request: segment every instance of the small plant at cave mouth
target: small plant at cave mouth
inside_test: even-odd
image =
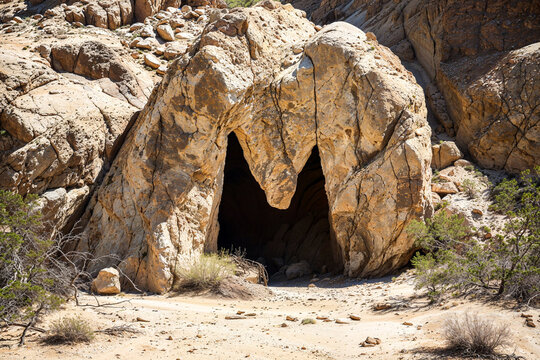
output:
[[[491,355],[495,355],[497,349],[501,348],[510,344],[510,333],[507,326],[503,324],[496,324],[492,321],[480,318],[478,315],[472,315],[467,313],[462,317],[454,317],[449,319],[445,322],[443,335],[446,341],[449,350],[459,352],[468,355],[478,355],[482,356]]]
[[[50,335],[44,341],[51,344],[75,343],[90,342],[94,337],[94,333],[89,323],[79,317],[65,317],[52,322],[50,330]]]
[[[188,265],[181,266],[177,267],[176,274],[177,279],[176,284],[176,288],[190,288],[199,290],[212,289],[218,288],[221,283],[228,278],[234,276],[236,269],[233,259],[223,251],[221,254],[203,254]]]

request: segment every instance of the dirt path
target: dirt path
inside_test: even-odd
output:
[[[125,295],[99,298],[101,304],[130,300],[113,306],[98,307],[66,305],[65,309],[48,317],[40,326],[47,328],[50,321],[67,314],[79,314],[90,322],[95,329],[103,329],[115,325],[130,324],[143,332],[118,336],[98,334],[92,343],[79,345],[43,345],[39,342],[41,334],[33,333],[24,348],[0,348],[0,359],[104,359],[264,359],[439,359],[440,355],[422,351],[423,348],[436,348],[442,346],[441,331],[444,320],[468,311],[505,323],[511,328],[513,346],[505,351],[521,355],[528,359],[540,359],[540,310],[526,311],[534,316],[536,328],[526,327],[520,312],[495,306],[460,300],[434,308],[426,306],[425,300],[415,298],[411,276],[404,274],[394,280],[387,278],[366,282],[337,279],[325,279],[313,282],[315,286],[308,287],[309,281],[279,284],[271,288],[272,293],[255,300],[237,300],[218,298],[178,296],[174,297]],[[359,346],[368,336],[381,338],[382,344],[372,347]],[[301,319],[327,316],[331,321],[317,320],[315,324],[301,325]],[[0,333],[1,343],[13,343],[15,333]],[[375,303],[394,304],[393,308],[382,311],[372,311]],[[84,294],[81,298],[81,304],[95,304],[95,298]],[[235,315],[239,311],[244,311],[244,319],[226,320],[227,316]],[[349,319],[351,314],[360,316],[360,322]],[[299,321],[288,321],[285,316],[296,317]],[[347,324],[337,324],[334,319],[343,319]]]

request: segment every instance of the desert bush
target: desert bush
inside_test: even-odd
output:
[[[65,317],[52,322],[50,329],[50,335],[44,340],[48,343],[60,344],[63,343],[73,343],[90,342],[94,337],[94,333],[89,323],[79,317]]]
[[[478,197],[479,191],[477,183],[473,180],[469,179],[465,179],[462,183],[461,185],[462,191],[464,191],[467,196],[471,199],[474,199]]]
[[[226,279],[234,275],[235,273],[236,267],[231,257],[224,252],[220,254],[204,254],[187,265],[178,267],[176,271],[177,281],[177,287],[182,288],[207,289],[212,289],[217,287]]]
[[[85,265],[92,260],[89,254],[74,251],[64,252],[64,247],[76,238],[56,231],[54,224],[44,224],[42,215],[36,210],[37,195],[23,196],[7,191],[0,190],[0,328],[24,322],[25,327],[20,339],[20,346],[24,343],[25,335],[28,329],[34,325],[40,315],[56,308],[77,291],[77,286],[84,283],[92,277],[83,271]]]
[[[449,349],[464,352],[471,355],[493,355],[498,348],[509,345],[509,339],[510,333],[506,325],[500,324],[496,324],[492,321],[486,319],[482,319],[477,315],[467,314],[460,318],[450,318],[445,322],[443,335],[447,343]]]
[[[444,211],[439,211],[431,218],[424,221],[412,221],[407,230],[415,239],[417,246],[424,250],[425,254],[417,253],[411,261],[417,272],[416,284],[417,288],[426,288],[431,299],[435,301],[442,295],[451,291],[456,294],[466,294],[470,292],[485,292],[517,299],[519,301],[540,301],[540,166],[534,171],[524,171],[518,179],[506,179],[494,188],[492,210],[506,215],[506,224],[501,234],[485,240],[481,231],[476,232],[472,229],[466,229],[458,215],[449,215]]]
[[[41,215],[33,210],[36,199],[35,195],[24,198],[17,194],[0,190],[0,321],[7,323],[14,321],[29,319],[48,309],[56,308],[62,301],[62,297],[67,291],[67,282],[60,277],[61,269],[49,267],[50,259],[55,252],[53,240],[40,235]]]

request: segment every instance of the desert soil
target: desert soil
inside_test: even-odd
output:
[[[126,324],[141,331],[135,334],[108,335],[99,332],[91,343],[74,345],[46,345],[41,342],[45,335],[38,332],[31,332],[24,347],[13,346],[20,329],[0,333],[0,359],[153,359],[417,359],[449,358],[439,351],[444,345],[442,334],[444,321],[468,312],[505,324],[511,329],[511,346],[504,349],[504,353],[520,355],[527,359],[540,359],[540,309],[517,309],[509,304],[496,304],[466,299],[451,300],[439,306],[429,306],[425,298],[415,291],[411,272],[406,272],[395,278],[388,277],[374,280],[358,281],[335,277],[279,283],[258,291],[255,298],[240,300],[215,296],[157,295],[143,296],[132,294],[95,298],[87,294],[80,295],[80,306],[68,302],[62,310],[47,316],[38,326],[47,329],[51,321],[66,315],[79,315],[90,322],[95,330]],[[381,339],[381,345],[362,348],[361,344],[368,336]],[[526,327],[522,313],[532,314],[536,328]],[[302,325],[303,318],[329,318],[329,320],[316,320],[315,324]],[[374,304],[391,304],[391,309],[374,311]],[[239,320],[226,318],[244,312]],[[350,320],[350,314],[360,317],[360,321]],[[336,323],[336,319],[343,319],[344,324]],[[287,315],[298,321],[286,320]],[[95,306],[97,298],[102,306]]]

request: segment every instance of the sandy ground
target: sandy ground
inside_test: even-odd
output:
[[[75,345],[42,345],[43,333],[32,332],[25,347],[7,346],[16,342],[14,329],[0,334],[0,359],[183,359],[434,359],[447,358],[434,350],[444,346],[441,336],[443,320],[469,312],[506,324],[511,329],[512,345],[504,350],[529,359],[540,359],[540,309],[513,309],[501,304],[490,304],[460,299],[435,307],[427,306],[425,299],[416,296],[411,275],[405,273],[394,279],[389,277],[370,281],[354,281],[341,278],[327,278],[276,284],[256,299],[243,300],[214,297],[162,296],[142,296],[130,294],[98,298],[102,306],[96,307],[96,298],[84,294],[80,298],[81,307],[69,302],[61,311],[49,315],[38,325],[46,329],[51,321],[66,315],[78,314],[89,321],[96,330],[128,323],[142,333],[116,336],[99,333],[91,343]],[[368,336],[380,338],[382,343],[374,347],[364,347],[360,345]],[[522,311],[533,315],[537,328],[526,327]],[[327,316],[330,321],[317,320],[315,324],[301,325],[301,319]],[[393,308],[382,311],[373,311],[373,305],[379,303],[392,304]],[[244,311],[244,319],[228,320],[227,316],[235,315],[239,311]],[[351,314],[360,316],[360,322],[349,319]],[[337,324],[334,319],[343,319],[347,324]],[[298,318],[298,321],[287,321],[286,316]]]

